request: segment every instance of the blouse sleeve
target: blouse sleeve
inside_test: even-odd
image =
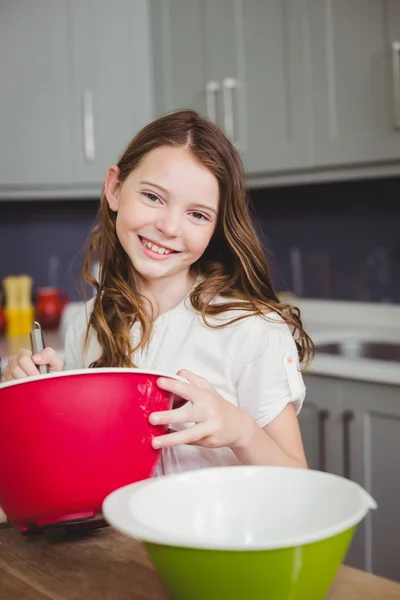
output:
[[[266,318],[256,317],[252,319],[252,323],[248,325],[245,340],[241,347],[239,361],[239,373],[237,387],[239,405],[251,415],[262,428],[271,422],[284,408],[288,403],[292,402],[297,415],[300,411],[305,397],[305,387],[299,365],[299,359],[296,345],[289,327],[276,313]],[[245,359],[246,354],[249,358]]]

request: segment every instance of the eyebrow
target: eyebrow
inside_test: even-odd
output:
[[[209,211],[217,215],[217,210],[207,205],[200,204],[196,204],[196,208],[201,208]]]
[[[159,189],[160,190],[166,194],[169,194],[168,190],[165,188],[153,182],[147,181],[141,181],[140,184],[143,185],[149,185]],[[195,204],[196,208],[201,208],[209,211],[217,215],[217,210],[207,205],[201,204]]]
[[[169,194],[168,190],[165,188],[159,185],[154,183],[155,182],[145,181],[141,181],[140,184],[143,184],[152,186],[157,188],[164,192],[164,193]]]

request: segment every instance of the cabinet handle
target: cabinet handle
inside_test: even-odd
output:
[[[392,43],[392,67],[393,85],[394,107],[394,123],[395,129],[400,129],[400,42],[396,41]]]
[[[217,94],[220,89],[220,84],[215,81],[208,81],[206,85],[206,110],[207,116],[212,122],[217,123],[217,104],[216,100]]]
[[[326,423],[330,416],[330,412],[327,410],[321,410],[318,414],[318,435],[319,457],[319,462],[318,469],[321,471],[326,471],[327,466],[326,463]]]
[[[355,416],[353,411],[346,411],[342,414],[343,432],[343,455],[344,459],[343,472],[345,478],[351,479],[351,455],[350,457],[351,447],[350,437],[351,435],[350,426]]]
[[[223,97],[224,119],[224,130],[226,134],[231,140],[234,144],[234,121],[233,96],[233,92],[237,87],[237,81],[233,78],[225,78],[223,81]]]
[[[95,158],[94,126],[93,101],[93,95],[91,91],[84,91],[82,97],[83,119],[84,145],[84,152],[85,158],[87,162],[93,162]]]

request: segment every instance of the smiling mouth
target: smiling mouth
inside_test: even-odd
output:
[[[147,248],[160,255],[167,255],[176,253],[180,253],[178,251],[159,245],[141,236],[138,236],[142,244]]]

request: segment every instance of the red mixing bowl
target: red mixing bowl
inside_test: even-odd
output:
[[[165,374],[152,371],[120,368],[95,369],[68,371],[12,381],[0,385],[0,505],[10,520],[23,531],[51,525],[92,519],[99,514],[105,497],[118,488],[154,476],[161,451],[151,448],[152,436],[163,434],[167,427],[150,425],[148,418],[151,412],[172,408],[173,395],[160,389],[156,383],[158,377]]]

